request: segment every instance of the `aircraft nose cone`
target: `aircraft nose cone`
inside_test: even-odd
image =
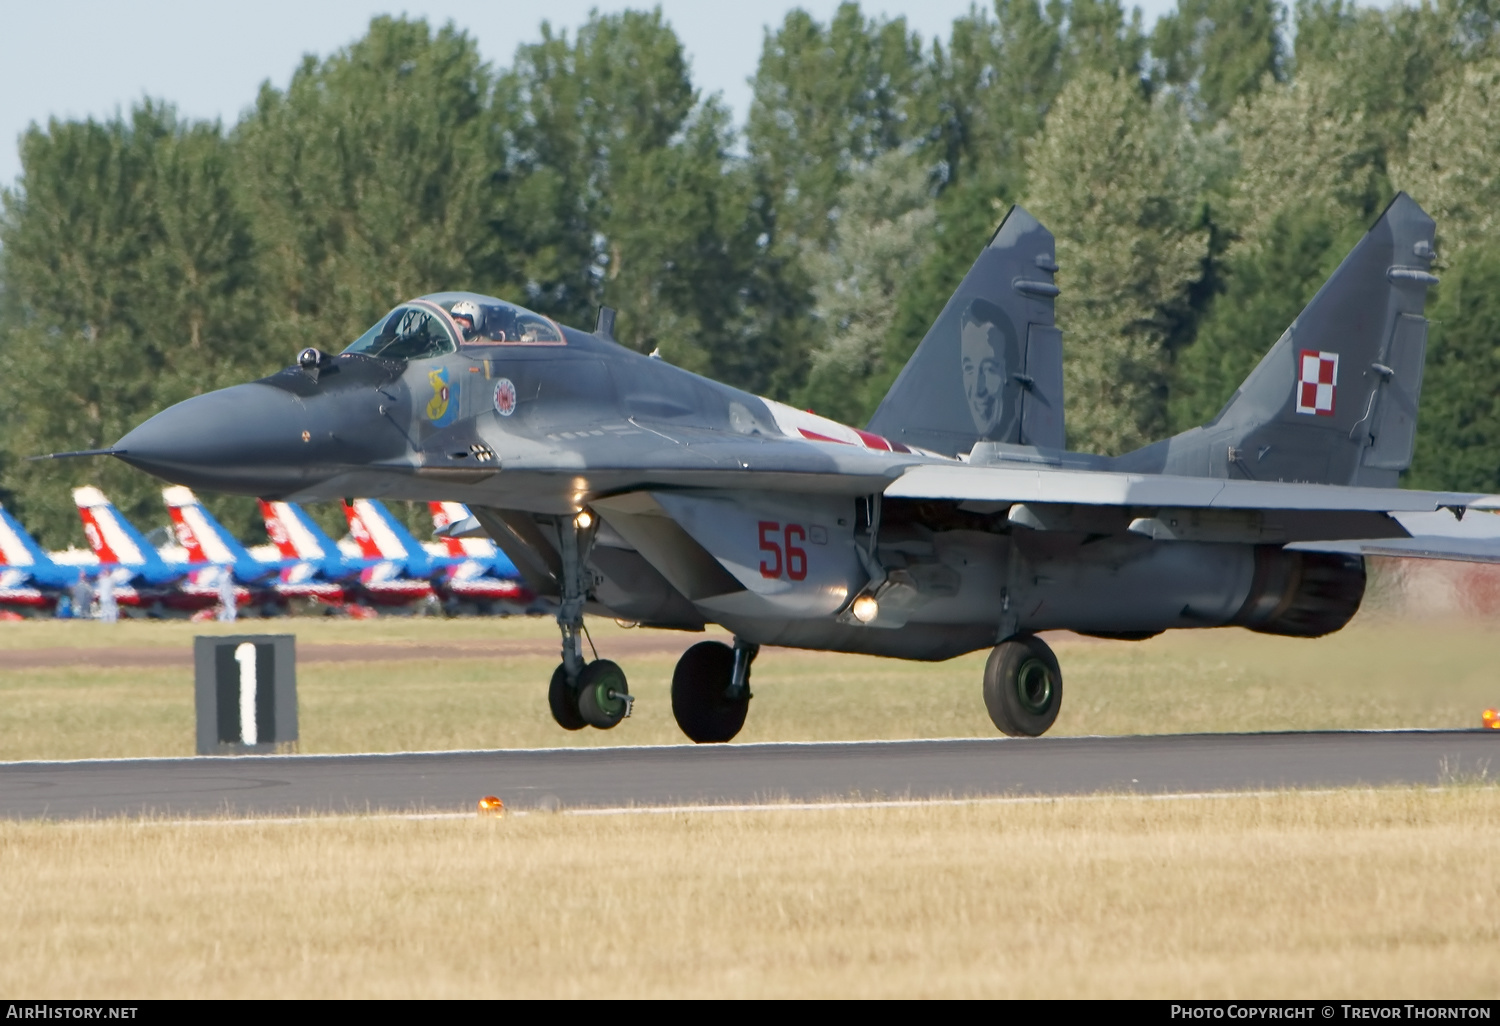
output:
[[[297,487],[311,476],[302,435],[309,417],[305,402],[285,390],[259,383],[236,386],[191,398],[159,413],[125,435],[116,445],[123,461],[169,481],[194,487],[256,495],[274,495]]]

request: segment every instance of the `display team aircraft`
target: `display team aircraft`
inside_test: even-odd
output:
[[[185,562],[167,562],[140,530],[130,523],[97,487],[87,486],[72,490],[88,544],[98,560],[97,574],[109,574],[115,585],[117,603],[159,616],[187,615],[219,605],[223,588],[220,579],[227,569],[191,558]],[[249,590],[230,583],[237,605],[242,605],[250,599]]]
[[[36,542],[20,523],[0,505],[0,609],[15,607],[31,611],[54,610],[60,597],[79,580],[80,568],[55,562]]]
[[[1053,320],[1057,268],[1052,235],[1020,207],[1011,210],[862,431],[703,378],[615,343],[611,310],[585,333],[498,299],[467,293],[432,294],[400,305],[335,357],[307,348],[292,367],[264,379],[199,396],[162,411],[103,452],[179,485],[311,501],[351,495],[464,502],[487,533],[539,594],[556,598],[563,645],[549,693],[554,718],[565,728],[614,727],[632,708],[623,671],[610,660],[585,661],[580,637],[585,609],[648,626],[693,631],[717,622],[736,640],[693,644],[676,664],[671,693],[676,722],[695,742],[728,741],[745,722],[755,653],[767,644],[935,661],[990,647],[982,694],[997,728],[1010,735],[1041,735],[1056,719],[1063,689],[1059,663],[1035,632],[1061,628],[1109,638],[1140,639],[1168,629],[1236,625],[1271,634],[1317,637],[1345,626],[1364,596],[1366,551],[1499,560],[1492,544],[1450,537],[1414,538],[1392,514],[1487,507],[1484,496],[1397,489],[1411,456],[1424,358],[1435,223],[1407,196],[1399,194],[1211,423],[1117,458],[1064,451],[1061,335]]]

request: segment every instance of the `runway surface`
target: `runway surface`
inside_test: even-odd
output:
[[[483,795],[499,795],[510,808],[573,808],[832,800],[1064,795],[1106,792],[1168,793],[1403,784],[1428,785],[1500,772],[1500,731],[1399,731],[920,741],[526,750],[335,756],[289,756],[0,764],[0,818],[66,818],[150,815],[179,816],[467,810]]]

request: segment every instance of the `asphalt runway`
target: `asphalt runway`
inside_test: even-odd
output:
[[[273,756],[0,764],[0,817],[60,819],[123,816],[289,815],[303,813],[440,812],[471,810],[482,795],[499,795],[510,808],[596,808],[803,801],[1071,795],[1110,792],[1156,794],[1385,785],[1431,785],[1500,771],[1500,732],[1473,730],[1200,735],[599,748],[325,756]]]

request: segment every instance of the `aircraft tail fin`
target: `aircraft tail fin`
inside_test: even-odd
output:
[[[444,538],[449,556],[471,560],[487,565],[489,573],[505,579],[515,579],[519,577],[519,572],[509,556],[488,537],[470,537],[458,538]],[[432,501],[429,506],[433,518],[434,530],[438,531],[450,524],[462,522],[472,516],[470,509],[463,503],[451,501]]]
[[[433,500],[428,503],[435,531],[440,531],[451,524],[460,522],[468,518],[470,514],[466,506],[459,502]],[[461,557],[466,556],[465,539],[453,537],[442,538],[448,555]]]
[[[15,568],[29,568],[50,563],[50,559],[25,529],[4,507],[0,505],[0,566],[7,566]]]
[[[1427,289],[1439,281],[1431,272],[1435,221],[1410,197],[1399,192],[1211,423],[1167,441],[1169,470],[1205,476],[1392,487],[1411,461],[1425,356],[1427,325],[1424,310]]]
[[[260,508],[268,535],[284,559],[296,559],[314,563],[321,563],[330,559],[338,561],[342,556],[335,544],[300,506],[289,502],[260,500]]]
[[[139,568],[148,566],[164,568],[165,564],[140,531],[121,515],[100,489],[91,486],[73,489],[73,497],[80,514],[86,538],[101,564],[115,564]]]
[[[986,441],[1063,449],[1064,437],[1061,334],[1054,325],[1054,300],[1058,294],[1053,234],[1017,205],[1008,214],[908,361],[870,421],[867,430],[887,438],[946,455],[967,454],[976,442]]]
[[[170,486],[163,489],[162,494],[172,520],[174,531],[179,541],[188,552],[192,561],[234,566],[246,571],[258,562],[248,551],[199,501],[191,490],[183,486]]]
[[[384,554],[370,529],[356,507],[346,502],[343,507],[349,527],[349,534],[359,546],[361,556],[368,560],[388,560],[394,558],[401,558],[405,556],[389,557]]]
[[[347,506],[351,531],[367,557],[406,564],[408,573],[415,577],[427,576],[434,568],[431,557],[405,526],[398,521],[381,502],[371,499],[355,499],[351,508]]]

